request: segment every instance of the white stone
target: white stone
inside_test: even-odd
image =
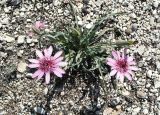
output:
[[[5,13],[9,13],[10,11],[8,7],[7,7],[3,9],[5,10],[4,11]]]
[[[47,86],[44,90],[44,94],[47,95],[48,91],[48,90]]]
[[[35,45],[36,44],[32,43],[28,45],[31,46],[31,47]]]
[[[23,76],[21,74],[17,74],[17,78],[21,78]]]
[[[137,17],[135,13],[133,13],[129,16],[132,18],[136,18]]]
[[[17,44],[23,44],[25,40],[25,36],[23,35],[21,35],[18,37]]]
[[[4,5],[6,2],[6,0],[0,0],[0,5]]]
[[[37,5],[36,3],[37,9],[43,8],[42,7],[41,3],[37,3]]]
[[[158,60],[156,63],[157,70],[160,72],[160,62]]]
[[[22,7],[20,10],[20,11],[25,12],[26,10],[26,8]]]
[[[70,99],[69,104],[73,106],[74,104],[75,103],[71,100]]]
[[[8,112],[2,111],[0,111],[0,115],[6,115],[7,113]]]
[[[27,38],[26,41],[28,44],[32,43],[32,39],[31,38]]]
[[[3,25],[1,24],[3,23],[0,23],[0,27],[1,29]]]
[[[7,57],[7,53],[3,52],[0,52],[0,56],[4,58]]]
[[[152,13],[154,15],[158,14],[157,13],[157,10],[153,10]]]
[[[5,35],[0,35],[0,40],[5,41],[11,43],[9,42],[14,42],[15,40],[15,38],[8,35],[3,34]]]
[[[9,18],[5,18],[1,20],[1,23],[6,25],[9,24]]]
[[[150,89],[150,92],[155,93],[158,91],[156,88],[152,88],[154,89]]]
[[[20,104],[21,110],[24,110],[25,108],[23,104]]]
[[[104,109],[103,114],[104,115],[108,115],[112,114],[113,110],[112,108],[108,108],[108,107]]]
[[[148,88],[152,85],[148,83],[147,85],[146,83],[146,88]]]
[[[24,73],[26,70],[27,64],[25,62],[21,61],[18,63],[17,69],[20,73]]]
[[[83,23],[82,21],[78,21],[78,25],[81,25],[82,27]]]
[[[130,94],[130,92],[126,90],[121,93],[125,96],[129,96]]]
[[[19,50],[21,51],[17,52],[17,56],[22,57],[24,51],[23,50]]]
[[[156,88],[160,88],[160,80],[155,80],[154,85],[155,83],[155,88],[158,89]]]
[[[129,6],[129,9],[133,10],[134,8],[135,7],[131,4],[129,4],[128,8]]]
[[[25,20],[28,22],[32,22],[32,20],[30,19]]]
[[[154,17],[151,17],[150,20],[150,25],[154,25],[156,23],[154,21]]]
[[[138,108],[133,109],[133,113],[136,114],[140,112],[141,108],[140,107],[136,107]]]
[[[59,0],[55,0],[54,2],[54,6],[56,6],[60,5],[60,4]]]
[[[60,94],[62,96],[66,95],[65,94],[63,90]]]
[[[93,24],[90,23],[86,25],[87,30],[88,29],[92,28]]]
[[[82,21],[82,18],[79,16],[77,16],[77,19],[80,21]]]
[[[156,9],[159,5],[159,2],[157,0],[153,2],[153,5]]]
[[[22,11],[19,15],[22,17],[25,17],[25,13],[23,12]]]
[[[153,72],[152,74],[152,70],[148,70],[147,72],[147,76],[150,78],[152,78]]]
[[[160,101],[160,95],[158,98],[157,96],[157,101]]]
[[[137,49],[137,52],[141,55],[145,52],[145,48],[146,49],[144,45],[140,45]]]
[[[62,9],[58,9],[58,13],[61,14],[63,12]]]
[[[148,114],[148,109],[146,107],[144,110],[143,108],[143,113],[146,115]]]
[[[38,39],[34,38],[32,41],[35,43],[39,42],[38,41]]]

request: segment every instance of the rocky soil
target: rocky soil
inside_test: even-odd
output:
[[[113,13],[124,12],[120,15],[115,17],[109,17],[113,20],[106,25],[112,27],[116,30],[106,35],[108,39],[115,40],[123,39],[124,40],[135,40],[139,42],[129,48],[129,53],[135,57],[139,71],[135,73],[134,81],[122,84],[116,81],[117,82],[112,83],[112,79],[107,75],[105,77],[105,81],[107,85],[105,88],[107,92],[104,92],[98,83],[90,83],[90,81],[84,81],[80,78],[76,78],[74,82],[72,78],[68,79],[56,79],[56,85],[53,80],[50,85],[45,85],[43,81],[39,81],[31,79],[31,71],[27,68],[28,58],[34,57],[34,51],[38,48],[38,39],[35,35],[32,39],[26,34],[36,20],[44,20],[49,25],[45,31],[56,29],[57,27],[62,28],[66,25],[68,25],[72,22],[71,17],[72,13],[69,9],[68,0],[0,0],[0,115],[32,115],[38,114],[47,115],[160,115],[160,0],[73,0],[76,9],[79,13],[78,20],[78,24],[87,28],[91,28],[94,22],[102,16]],[[51,44],[46,39],[42,45],[45,47]]]

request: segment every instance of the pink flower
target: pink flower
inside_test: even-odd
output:
[[[38,80],[42,78],[45,74],[45,81],[47,85],[50,81],[50,74],[53,73],[57,76],[59,77],[63,77],[62,76],[65,72],[62,68],[61,70],[61,66],[66,66],[67,64],[68,63],[61,61],[65,58],[61,56],[62,52],[62,51],[57,52],[53,57],[52,55],[53,49],[51,45],[48,49],[44,49],[44,56],[43,53],[41,51],[37,50],[36,49],[36,53],[39,58],[40,59],[30,59],[28,60],[32,63],[27,66],[31,68],[35,68],[39,69],[32,75],[33,78],[38,77]]]
[[[47,25],[45,25],[45,22],[40,21],[36,21],[34,25],[35,28],[39,30],[41,30],[45,29]]]
[[[112,51],[112,56],[113,54],[114,59],[111,58],[107,58],[106,63],[111,66],[111,69],[110,76],[112,76],[116,75],[116,77],[118,80],[119,78],[122,83],[124,81],[124,77],[125,77],[129,80],[132,80],[132,76],[134,76],[134,72],[132,71],[136,71],[139,69],[135,66],[136,64],[132,57],[126,55],[126,48],[123,53],[121,53],[118,51]]]
[[[33,37],[34,35],[35,34],[31,31],[28,31],[27,34],[29,37]]]

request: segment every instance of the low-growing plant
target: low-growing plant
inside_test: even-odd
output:
[[[103,17],[105,18],[98,20],[91,29],[86,29],[88,28],[81,27],[76,24],[70,25],[72,26],[66,27],[65,26],[64,31],[58,32],[53,32],[46,34],[46,37],[50,38],[52,44],[57,46],[58,48],[63,50],[65,54],[65,58],[68,63],[68,70],[71,76],[72,74],[73,73],[79,73],[83,76],[98,76],[103,74],[107,72],[107,70],[104,63],[107,56],[106,50],[112,46],[124,45],[126,44],[127,45],[132,44],[132,41],[114,42],[114,43],[102,37],[105,33],[101,33],[97,34],[97,32],[101,29],[101,25],[107,20],[107,17]]]
[[[115,30],[113,29],[105,29],[103,28],[107,26],[105,24],[109,21],[111,16],[115,16],[118,14],[113,14],[105,16],[100,19],[89,29],[86,28],[82,26],[79,26],[77,22],[76,15],[77,14],[73,8],[73,4],[70,4],[70,6],[73,11],[73,16],[74,20],[73,23],[66,27],[64,27],[64,29],[60,31],[46,32],[40,34],[39,33],[40,37],[39,43],[43,37],[48,37],[52,45],[57,47],[56,48],[63,50],[65,55],[65,60],[68,64],[66,70],[67,68],[67,74],[70,76],[74,76],[78,75],[83,77],[85,78],[92,77],[99,78],[99,77],[104,75],[108,72],[105,61],[108,56],[107,52],[109,48],[114,47],[121,47],[125,45],[131,45],[135,43],[136,42],[130,41],[120,41],[114,42],[103,37],[107,32]]]

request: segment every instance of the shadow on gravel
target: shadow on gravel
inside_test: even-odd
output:
[[[97,111],[98,111],[102,108],[98,108],[97,106],[98,98],[100,95],[100,83],[99,78],[96,77],[91,75],[89,77],[89,74],[87,78],[78,76],[74,77],[73,76],[69,77],[71,76],[66,76],[61,79],[62,78],[56,78],[55,80],[55,84],[52,88],[50,92],[47,96],[46,99],[47,97],[47,103],[45,107],[47,111],[50,111],[51,109],[49,105],[50,105],[50,102],[54,96],[55,95],[60,96],[60,94],[64,88],[70,90],[74,88],[78,88],[76,87],[82,84],[81,83],[85,83],[86,87],[83,89],[82,88],[83,93],[82,91],[82,96],[80,96],[78,100],[75,104],[76,104],[80,103],[81,99],[82,101],[86,95],[88,95],[90,99],[91,104],[90,107],[91,108],[88,108],[84,106],[82,108],[79,112],[78,114],[83,115],[95,115]],[[77,84],[77,83],[75,82],[80,81],[82,82]]]

